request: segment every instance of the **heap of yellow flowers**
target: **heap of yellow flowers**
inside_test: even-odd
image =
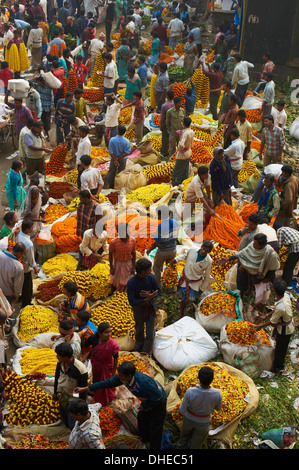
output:
[[[127,125],[130,123],[132,116],[132,107],[127,107],[129,108],[121,109],[121,111],[119,117],[119,124],[126,125]]]
[[[53,310],[49,308],[42,306],[35,306],[29,305],[22,309],[20,316],[20,321],[19,326],[18,337],[22,342],[26,342],[35,336],[43,333],[52,332],[58,332],[58,317],[57,313]]]
[[[175,164],[175,162],[167,162],[169,163],[153,165],[144,168],[143,173],[146,175],[148,179],[155,177],[167,176],[171,176],[172,175]]]
[[[25,375],[36,373],[47,374],[45,375],[55,376],[55,374],[57,363],[57,356],[54,349],[48,348],[25,348],[21,354],[20,364],[22,369],[22,373]]]
[[[108,299],[108,301],[103,303],[94,309],[91,314],[91,321],[97,326],[102,322],[109,322],[112,332],[112,338],[118,338],[127,334],[129,331],[134,329],[135,324],[132,309],[128,301],[127,292],[116,292]]]
[[[25,377],[21,377],[21,376],[12,371],[7,371],[3,377],[6,395],[9,403],[8,409],[9,413],[6,417],[6,419],[8,426],[17,426],[24,427],[32,425],[47,425],[56,423],[60,418],[59,405],[58,401],[54,401],[51,395],[47,393],[34,383]]]
[[[254,345],[259,342],[262,344],[270,346],[271,344],[267,334],[263,329],[256,331],[254,324],[248,321],[237,321],[235,322],[231,322],[225,326],[228,339],[230,342],[244,346]]]
[[[56,204],[51,204],[46,208],[44,217],[46,225],[51,224],[67,213],[68,213],[68,208],[63,205],[64,204],[58,203]]]
[[[58,287],[62,290],[64,283],[68,281],[71,281],[76,283],[78,287],[78,291],[85,297],[87,298],[91,297],[97,300],[105,298],[109,295],[111,289],[110,282],[110,268],[109,264],[105,263],[98,263],[95,267],[90,270],[86,271],[71,271],[65,274],[62,278]]]
[[[196,102],[195,107],[198,108],[204,108],[208,106],[209,102],[209,89],[210,91],[209,82],[209,78],[205,76],[201,68],[197,68],[194,72],[191,79],[194,84],[195,88],[195,92]]]
[[[236,305],[236,299],[231,293],[219,292],[221,293],[214,294],[206,297],[203,301],[200,308],[200,313],[204,315],[209,316],[222,311],[226,315],[232,318],[237,319]]]
[[[162,145],[162,134],[160,135],[152,135],[146,138],[146,140],[150,140],[152,142],[153,148],[159,152],[160,152]]]
[[[167,184],[151,184],[146,186],[138,188],[127,194],[126,199],[142,203],[144,206],[148,207],[152,204],[156,202],[160,199],[167,194],[167,193],[171,188],[171,186]]]
[[[105,63],[101,53],[99,53],[96,57],[94,65],[93,73],[92,74],[90,80],[88,80],[87,85],[90,87],[99,87],[103,85],[104,81],[104,77],[98,74],[97,75],[97,71],[104,71],[105,69]]]
[[[234,252],[229,252],[224,248],[219,245],[214,246],[214,247],[210,253],[210,255],[213,260],[211,271],[211,275],[215,280],[220,281],[224,281],[225,279],[225,275],[230,268],[236,263],[236,261],[232,261],[228,262],[223,266],[217,265],[218,261],[222,258],[228,258],[234,254]]]
[[[53,276],[57,274],[64,273],[68,271],[72,271],[76,270],[78,262],[73,256],[67,253],[62,253],[44,262],[42,266],[43,271],[46,275]]]
[[[150,104],[151,108],[155,108],[157,105],[157,103],[155,93],[155,84],[157,80],[157,74],[154,73],[152,76],[150,84]]]
[[[110,155],[108,149],[105,147],[98,147],[92,146],[91,149],[91,153],[90,155],[92,159],[96,158],[97,157],[109,157]]]
[[[214,378],[212,384],[213,387],[221,390],[222,394],[222,407],[220,411],[214,411],[211,418],[211,424],[213,428],[216,428],[231,421],[243,413],[247,405],[245,398],[249,391],[248,385],[241,379],[235,376],[215,363],[208,362],[210,363],[202,363],[191,368],[184,374],[178,378],[177,392],[181,400],[174,408],[172,412],[172,416],[174,420],[181,420],[182,416],[179,411],[179,407],[186,392],[189,387],[193,387],[198,384],[198,372],[202,367],[207,366],[213,369],[214,373]]]
[[[242,168],[239,173],[238,180],[240,182],[244,182],[248,180],[254,173],[258,173],[258,174],[260,178],[260,175],[257,169],[256,164],[255,162],[248,160],[247,160],[243,162]]]
[[[163,272],[162,276],[161,281],[164,286],[168,288],[172,288],[176,287],[179,279],[183,271],[186,261],[179,261],[173,268],[170,263],[167,264]]]
[[[74,184],[77,184],[78,178],[78,170],[74,170],[70,172],[67,175],[67,181]]]
[[[136,133],[134,129],[133,128],[131,129],[126,131],[124,135],[124,137],[128,139],[130,141],[131,141],[136,137]]]

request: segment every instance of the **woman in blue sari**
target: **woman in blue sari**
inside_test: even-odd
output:
[[[22,210],[25,197],[26,197],[26,192],[23,186],[23,177],[21,173],[24,164],[20,161],[14,161],[10,170],[9,171],[6,182],[6,194],[8,201],[9,208],[12,212],[16,209]]]
[[[116,60],[119,79],[120,80],[124,81],[127,75],[127,69],[129,61],[130,55],[130,49],[127,44],[127,39],[122,39],[121,44],[121,46],[117,49],[116,54]]]

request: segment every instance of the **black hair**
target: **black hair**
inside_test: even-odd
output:
[[[216,61],[213,65],[213,69],[217,71],[221,70],[220,69],[220,64],[217,62]]]
[[[178,96],[175,96],[174,99],[174,103],[181,103],[182,102],[182,98]]]
[[[39,128],[43,127],[43,122],[41,121],[34,121],[33,126],[31,127],[35,128]]]
[[[34,225],[34,222],[30,219],[23,219],[21,228],[22,230],[22,232],[24,232],[29,229]]]
[[[118,372],[122,374],[126,377],[132,376],[135,374],[136,370],[136,368],[133,362],[128,361],[124,361],[123,363],[119,365],[118,370]]]
[[[122,136],[124,135],[126,131],[126,127],[123,125],[119,125],[118,128],[118,134]]]
[[[238,62],[242,61],[242,57],[241,54],[234,54],[234,57],[237,61]]]
[[[109,328],[110,328],[110,324],[107,322],[101,322],[98,326],[97,331],[98,335],[100,335],[106,330]]]
[[[9,211],[11,212],[8,212],[4,215],[3,220],[4,220],[6,224],[8,224],[12,221],[15,214],[15,212],[13,211]]]
[[[138,57],[140,61],[141,60],[144,64],[146,60],[146,58],[144,56],[140,56]]]
[[[272,115],[267,115],[269,116],[265,116],[264,119],[271,120],[269,121],[274,122],[274,119]]]
[[[88,414],[89,410],[87,402],[85,400],[78,398],[76,398],[69,403],[67,408],[68,412],[73,414],[76,415],[80,415],[85,416]]]
[[[62,357],[66,357],[70,358],[73,357],[73,349],[70,343],[64,342],[62,342],[55,347],[55,353],[60,356]]]
[[[142,272],[146,271],[150,268],[152,267],[152,263],[149,259],[145,258],[141,258],[136,262],[135,267],[136,273],[139,274]]]
[[[260,220],[260,215],[257,213],[253,213],[248,216],[248,220],[252,222],[257,225],[259,224]]]
[[[89,166],[91,164],[92,160],[92,159],[89,155],[85,154],[87,155],[82,155],[80,158],[80,160],[84,165]]]
[[[75,282],[71,281],[68,281],[63,284],[63,288],[65,288],[71,295],[75,295],[76,294],[78,290],[78,286]]]
[[[70,91],[68,91],[65,96],[66,98],[71,97],[73,97],[73,93]]]
[[[237,138],[240,136],[239,130],[235,127],[231,129],[230,134],[231,135],[232,135]]]
[[[165,71],[166,71],[168,67],[166,63],[164,62],[160,62],[159,64],[159,68]]]
[[[87,323],[89,321],[90,317],[90,315],[88,311],[80,310],[82,311],[78,311],[76,315],[78,318]]]
[[[238,97],[234,94],[231,94],[229,97],[229,99],[233,101],[235,103],[239,102],[238,101]]]
[[[128,73],[134,74],[135,72],[135,68],[134,67],[130,65],[127,69]]]
[[[273,287],[276,293],[281,297],[282,297],[287,289],[287,284],[285,280],[284,281],[281,277],[276,279],[273,282]]]
[[[22,166],[22,162],[20,160],[16,160],[14,161],[13,162],[11,167],[14,171],[15,170],[21,167]]]
[[[246,118],[246,111],[244,109],[240,109],[237,113],[238,116],[242,116],[242,117]]]
[[[91,197],[91,194],[89,190],[87,189],[82,189],[84,190],[80,190],[79,195],[80,196],[85,199],[89,198],[88,199],[92,198]]]
[[[269,174],[268,174],[264,176],[264,180],[265,179],[269,180],[273,183],[275,179],[274,176],[275,175]]]
[[[284,164],[281,169],[282,172],[285,172],[289,174],[290,175],[294,174],[293,173],[293,169],[291,165],[285,164]]]
[[[73,329],[74,327],[73,321],[68,319],[64,319],[59,322],[59,327],[62,329],[67,331]]]
[[[214,372],[212,368],[208,366],[204,366],[199,370],[198,374],[198,378],[201,384],[206,387],[209,386],[212,382],[214,378]]]
[[[190,117],[189,116],[185,116],[183,119],[183,123],[187,128],[190,127],[192,121]]]
[[[82,132],[86,134],[86,135],[89,134],[90,130],[88,126],[84,125],[80,125],[78,129]]]
[[[208,167],[201,165],[202,166],[198,167],[197,173],[199,174],[197,175],[200,175],[208,173],[209,171]]]
[[[7,61],[2,61],[1,64],[1,69],[4,69],[9,67],[9,65]]]
[[[25,246],[22,242],[19,242],[17,243],[13,246],[12,251],[15,253],[24,253],[26,251],[26,247]]]
[[[262,233],[259,233],[254,236],[254,240],[257,240],[260,246],[264,247],[267,243],[267,237],[266,235]]]
[[[174,94],[173,90],[167,90],[166,94],[167,98],[169,98],[171,100],[175,99],[174,98]]]
[[[112,60],[112,54],[110,53],[106,53],[104,58],[110,61]]]
[[[79,94],[83,94],[83,90],[81,88],[77,88],[74,92],[74,94],[75,96]]]
[[[280,100],[277,102],[277,106],[281,106],[284,107],[285,105],[285,101],[284,100]]]
[[[142,98],[142,92],[140,90],[136,90],[133,94],[133,96],[135,96],[140,99]]]
[[[212,251],[212,250],[214,246],[212,242],[213,241],[208,240],[204,240],[202,244],[202,247],[206,248],[210,251]]]

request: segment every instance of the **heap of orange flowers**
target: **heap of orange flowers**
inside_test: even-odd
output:
[[[50,204],[45,211],[45,215],[44,217],[45,223],[46,225],[51,224],[67,213],[68,211],[67,207],[63,206],[63,204],[59,203],[55,204]]]
[[[83,90],[83,98],[88,101],[93,102],[95,102],[100,101],[104,99],[104,86],[99,86],[101,87],[84,87]]]
[[[225,327],[228,339],[230,342],[244,346],[254,345],[258,342],[262,343],[260,344],[271,346],[267,333],[263,329],[256,331],[254,324],[248,321],[236,321],[228,323]]]
[[[45,171],[46,175],[50,175],[59,177],[60,176],[64,176],[62,175],[66,174],[67,170],[64,166],[65,162],[68,152],[68,146],[65,144],[59,144],[52,152],[50,156],[49,160],[45,165]]]
[[[204,300],[200,308],[200,312],[204,315],[209,316],[219,312],[222,312],[229,317],[237,319],[236,304],[236,298],[230,293],[221,292],[216,294],[207,296]]]
[[[56,243],[56,253],[79,252],[79,246],[81,243],[81,237],[78,237],[76,234],[77,223],[76,216],[72,216],[60,222],[55,223],[52,228],[51,231]]]
[[[128,361],[134,363],[136,370],[143,373],[148,373],[148,370],[146,362],[144,361],[142,357],[139,357],[133,354],[129,353],[128,354],[124,354],[119,356],[118,359],[118,368],[124,361]]]
[[[70,70],[68,76],[68,91],[71,91],[73,94],[75,91],[78,87],[78,82],[75,70],[73,68],[71,69]]]
[[[210,221],[203,233],[204,240],[213,240],[218,242],[222,247],[233,250],[237,251],[240,241],[238,234],[239,230],[244,227],[245,224],[241,217],[236,213],[232,206],[227,204],[223,202],[215,208],[216,215],[211,217]]]
[[[121,424],[121,420],[115,412],[108,406],[103,406],[99,412],[101,430],[105,438],[109,438],[114,436],[119,432]]]
[[[258,108],[254,109],[245,109],[246,115],[246,119],[250,122],[255,123],[259,122],[262,118],[262,110],[261,108]],[[237,118],[237,122],[238,120],[240,118]]]
[[[258,204],[256,203],[250,202],[252,203],[246,203],[239,213],[239,215],[247,225],[248,222],[248,219],[249,215],[250,215],[257,212],[258,208]]]
[[[183,83],[179,82],[177,83],[175,83],[173,87],[174,96],[176,97],[180,97],[182,100],[181,107],[185,109],[185,97],[187,90],[187,85]]]

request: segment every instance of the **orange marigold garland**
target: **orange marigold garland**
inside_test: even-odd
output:
[[[182,100],[181,107],[185,109],[185,97],[187,90],[187,85],[183,84],[185,83],[177,82],[179,83],[175,83],[173,87],[174,96],[176,97],[180,97]]]
[[[75,91],[78,87],[78,82],[76,73],[74,69],[72,69],[69,71],[68,78],[68,91],[71,91],[73,94]]]
[[[62,176],[67,173],[67,169],[64,168],[64,166],[68,152],[68,146],[65,144],[59,144],[52,152],[50,156],[49,160],[45,165],[45,171],[46,175],[58,176]]]
[[[110,438],[114,436],[119,432],[121,425],[122,421],[121,420],[115,412],[108,406],[103,406],[99,412],[100,422],[100,426],[104,437],[106,438]]]

